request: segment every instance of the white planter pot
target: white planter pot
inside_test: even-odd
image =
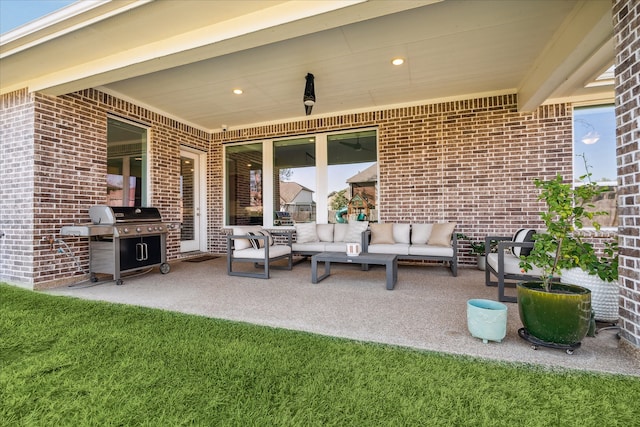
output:
[[[563,270],[561,276],[561,282],[567,284],[572,284],[581,286],[591,290],[591,298],[592,308],[594,311],[596,320],[607,322],[617,322],[619,318],[619,284],[616,282],[605,282],[596,275],[590,275],[580,268],[575,268],[568,270]]]
[[[477,268],[480,270],[485,271],[486,267],[486,257],[483,255],[478,255],[477,258]]]

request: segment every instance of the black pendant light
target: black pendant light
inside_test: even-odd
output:
[[[305,90],[304,91],[303,101],[305,108],[306,115],[310,115],[316,100],[315,94],[314,83],[314,74],[308,73],[305,78],[306,78]]]

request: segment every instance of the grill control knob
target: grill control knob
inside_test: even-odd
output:
[[[122,232],[126,234],[127,233],[129,233],[129,229],[125,227],[122,231]]]
[[[153,227],[152,226],[148,226],[147,229],[149,232],[153,231]]]
[[[136,232],[139,232],[137,233],[141,232],[141,228],[140,227],[136,227]]]

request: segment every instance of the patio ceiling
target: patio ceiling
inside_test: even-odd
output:
[[[613,65],[614,55],[610,0],[429,1],[331,0],[311,1],[167,1],[123,0],[98,3],[80,2],[40,21],[3,35],[0,41],[0,87],[2,94],[22,88],[58,95],[94,87],[206,130],[215,131],[225,125],[230,129],[249,125],[305,118],[302,98],[306,73],[314,73],[317,99],[311,117],[320,117],[339,113],[483,95],[518,92],[520,110],[531,110],[546,102],[613,100],[613,84],[585,88],[585,84]],[[393,66],[390,61],[397,56],[406,59],[403,65]],[[235,88],[243,89],[243,95],[232,94]]]

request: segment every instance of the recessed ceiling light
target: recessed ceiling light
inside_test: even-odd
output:
[[[243,93],[243,90],[241,89],[235,89],[234,88],[233,93],[239,95]]]
[[[395,65],[402,65],[404,63],[404,59],[402,58],[396,58],[392,60],[392,64]]]

